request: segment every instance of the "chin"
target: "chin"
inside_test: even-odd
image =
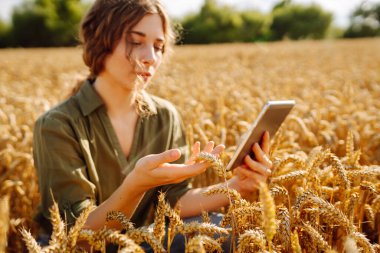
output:
[[[137,90],[145,89],[148,85],[150,81],[150,79],[146,80],[144,80],[138,79],[137,81],[136,79],[135,86]]]

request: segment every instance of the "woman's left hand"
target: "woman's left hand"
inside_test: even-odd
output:
[[[273,165],[269,157],[270,141],[270,137],[268,132],[266,131],[262,138],[262,142],[261,147],[257,142],[252,146],[252,150],[255,155],[255,160],[248,155],[244,158],[244,164],[234,169],[234,176],[229,180],[228,185],[232,188],[238,191],[242,196],[242,197],[246,197],[259,188],[259,184],[266,181],[268,177],[271,173],[271,169]]]

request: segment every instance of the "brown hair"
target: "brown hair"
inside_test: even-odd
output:
[[[83,57],[84,63],[90,68],[90,74],[89,79],[95,79],[98,74],[103,70],[105,59],[113,50],[122,37],[123,33],[131,29],[147,14],[151,14],[155,13],[160,15],[162,22],[166,42],[164,52],[174,43],[175,37],[168,16],[159,0],[97,0],[84,18],[81,25],[80,32],[80,39],[83,46]]]
[[[125,32],[130,31],[146,14],[159,14],[161,18],[162,22],[165,39],[165,44],[163,49],[163,53],[170,51],[172,46],[175,42],[176,37],[173,30],[168,16],[160,1],[161,0],[96,0],[96,1],[85,16],[81,24],[79,37],[83,48],[83,59],[85,64],[89,67],[90,75],[86,78],[90,81],[94,81],[104,68],[105,60],[108,54],[111,54]],[[140,90],[136,94],[136,107],[137,113],[141,116],[148,116],[153,113],[144,99]],[[76,85],[71,90],[67,97],[75,95],[83,84],[85,80],[81,79],[76,81]]]

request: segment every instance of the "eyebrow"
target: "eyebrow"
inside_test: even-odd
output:
[[[130,31],[127,33],[132,34],[136,34],[143,37],[146,37],[146,34],[142,32],[136,31]],[[157,41],[161,42],[165,42],[165,40],[161,38],[156,38]]]

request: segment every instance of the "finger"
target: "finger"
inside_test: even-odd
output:
[[[213,150],[214,144],[214,143],[215,142],[211,141],[207,143],[203,151],[209,153]]]
[[[271,170],[267,167],[260,163],[254,160],[248,155],[247,155],[244,160],[245,164],[247,165],[250,170],[255,171],[267,177],[271,174]]]
[[[192,151],[195,156],[197,156],[200,152],[200,143],[198,140],[193,146]]]
[[[260,163],[269,168],[272,168],[272,164],[273,165],[267,154],[261,149],[258,143],[255,143],[252,148],[253,153],[254,152],[256,160]]]
[[[211,153],[214,155],[219,155],[224,151],[225,147],[225,146],[221,144],[221,145],[216,146],[212,151]]]
[[[264,136],[263,134],[262,140],[261,147],[265,154],[269,155],[270,145],[270,135],[268,131],[265,131]]]
[[[242,169],[240,173],[245,177],[250,179],[254,183],[251,185],[255,187],[253,188],[258,188],[260,183],[261,182],[265,182],[267,178],[258,173],[245,169]]]
[[[197,163],[189,165],[177,164],[165,164],[165,166],[159,169],[161,174],[166,174],[171,178],[174,180],[182,180],[182,181],[186,179],[197,175],[204,172],[209,166],[209,164],[207,163]]]
[[[146,156],[141,160],[141,165],[147,168],[152,169],[157,167],[164,163],[168,163],[173,162],[179,159],[181,155],[181,153],[179,149],[171,149],[159,154],[154,154]]]
[[[200,142],[198,141],[196,142],[195,142],[192,148],[192,153],[190,157],[186,163],[187,164],[188,164],[192,163],[199,154],[200,152]]]

